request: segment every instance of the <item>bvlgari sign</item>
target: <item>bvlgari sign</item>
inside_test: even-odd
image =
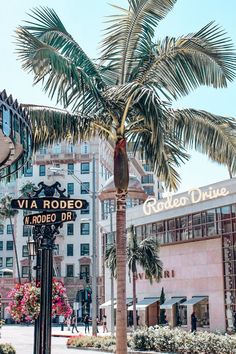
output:
[[[146,200],[143,205],[143,210],[145,215],[151,215],[151,214],[176,208],[198,203],[204,201],[214,199],[225,196],[229,194],[229,192],[226,188],[222,187],[223,188],[217,188],[209,187],[206,191],[199,188],[193,188],[188,191],[188,195],[177,197],[168,194],[167,198],[162,201],[156,199],[152,197]]]

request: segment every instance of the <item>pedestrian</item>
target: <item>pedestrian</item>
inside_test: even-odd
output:
[[[195,315],[195,313],[194,311],[191,315],[191,332],[194,332],[192,333],[196,332],[197,328],[197,319]]]
[[[76,322],[76,318],[74,314],[71,319],[72,331],[73,334],[75,329],[77,333],[79,332],[77,328]]]
[[[85,315],[84,319],[85,331],[85,335],[88,331],[88,334],[90,332],[89,329],[89,318],[88,313],[87,315]]]
[[[97,316],[96,320],[97,328],[97,333],[99,333],[98,325],[100,324],[99,318]]]
[[[105,331],[108,332],[107,325],[107,319],[106,315],[103,315],[103,321],[102,319],[103,329],[103,333],[105,333]]]
[[[67,326],[67,330],[70,331],[71,321],[71,317],[69,316],[66,321]]]
[[[61,331],[64,331],[64,327],[65,317],[62,315],[60,315],[59,318],[59,323],[61,327]]]
[[[233,319],[233,323],[234,329],[236,332],[236,312],[234,312]]]

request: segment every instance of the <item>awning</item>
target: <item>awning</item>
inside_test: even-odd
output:
[[[172,297],[172,298],[167,300],[162,304],[160,305],[160,309],[172,309],[173,305],[177,304],[177,303],[181,302],[181,301],[186,299],[186,297]]]
[[[0,268],[0,273],[13,273],[13,270],[8,268],[2,268],[1,270]]]
[[[207,296],[193,296],[192,298],[180,304],[182,305],[191,306],[189,305],[194,305],[208,298]]]
[[[133,298],[127,298],[126,301],[126,305],[130,305],[133,301]],[[115,304],[114,307],[114,309],[117,309],[117,304]]]
[[[149,306],[160,300],[160,298],[158,297],[154,297],[150,298],[145,298],[137,303],[136,306],[136,310],[144,310]],[[132,311],[133,309],[133,305],[128,307],[128,311]]]
[[[100,308],[105,308],[109,306],[111,306],[111,300],[108,300],[108,301],[100,305]],[[116,300],[114,298],[114,304],[116,304]]]

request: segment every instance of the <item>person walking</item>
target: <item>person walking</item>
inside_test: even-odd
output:
[[[103,329],[103,333],[105,333],[105,331],[108,332],[107,325],[107,319],[106,315],[103,315],[103,321],[102,319]]]
[[[88,334],[90,332],[89,327],[89,318],[88,313],[87,316],[86,314],[84,318],[85,330],[85,335],[88,331]]]
[[[72,331],[73,334],[75,329],[77,333],[79,332],[77,328],[76,322],[76,318],[74,314],[71,319]]]
[[[67,326],[67,330],[70,331],[71,323],[71,317],[69,316],[66,321]]]
[[[195,315],[195,313],[194,311],[191,315],[191,332],[194,332],[192,333],[196,332],[197,328],[197,319]]]
[[[62,315],[60,315],[59,318],[59,323],[61,327],[61,331],[64,331],[64,327],[65,317]]]

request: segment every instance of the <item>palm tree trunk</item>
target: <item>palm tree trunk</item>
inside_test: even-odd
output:
[[[116,219],[116,244],[117,266],[117,310],[116,333],[116,354],[127,354],[127,321],[126,298],[126,261],[127,257],[126,252],[126,197],[129,181],[128,158],[126,150],[126,140],[123,138],[119,138],[116,143],[114,154],[114,181],[116,189],[117,204]]]
[[[127,354],[127,321],[126,298],[126,226],[126,194],[117,194],[117,211],[116,215],[117,235],[116,244],[117,266],[117,309],[116,332],[116,354]]]
[[[15,234],[14,230],[11,216],[9,216],[10,223],[11,227],[12,233],[13,242],[15,255],[17,268],[17,271],[19,284],[21,284],[21,280],[20,271],[19,262],[17,249],[16,244]]]
[[[132,273],[133,275],[133,280],[132,278],[133,284],[132,284],[133,286],[133,290],[132,288],[133,292],[133,322],[134,330],[138,329],[137,328],[137,323],[136,306],[136,285],[137,273],[136,271]]]

